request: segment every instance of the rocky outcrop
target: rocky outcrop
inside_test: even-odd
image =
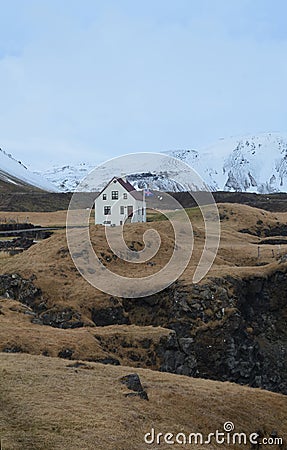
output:
[[[128,393],[124,395],[127,397],[137,396],[145,400],[149,400],[147,392],[144,389],[141,382],[140,378],[138,374],[134,373],[135,374],[131,374],[121,377],[121,379],[120,380],[122,384],[126,385],[128,389],[133,391],[132,393]]]
[[[17,300],[26,305],[30,307],[34,312],[39,313],[47,309],[46,304],[43,298],[41,289],[35,286],[33,282],[35,277],[29,279],[25,279],[18,274],[8,274],[0,275],[0,296]]]
[[[6,298],[17,300],[23,304],[29,306],[33,312],[31,320],[34,324],[48,325],[53,327],[66,329],[71,328],[78,328],[84,326],[85,324],[81,319],[81,314],[71,308],[58,306],[56,307],[49,308],[47,301],[44,297],[41,289],[35,286],[34,282],[35,277],[25,279],[18,274],[5,274],[0,276],[0,296]]]
[[[106,307],[102,308],[93,308],[91,312],[91,318],[93,322],[94,322],[96,326],[103,326],[128,324],[129,320],[128,316],[123,307],[120,301],[114,297],[110,297],[109,301],[110,305]]]
[[[190,376],[245,384],[287,394],[287,268],[283,263],[267,275],[250,276],[242,279],[228,276],[223,279],[214,278],[201,285],[184,285],[177,282],[165,290],[152,296],[138,299],[118,299],[111,296],[106,306],[91,310],[91,318],[96,326],[121,325],[153,326],[169,329],[169,333],[163,333],[156,339],[151,335],[139,336],[122,332],[120,327],[110,333],[99,335],[95,331],[95,337],[109,357],[103,363],[116,364],[120,361],[138,367],[145,367]],[[33,309],[32,322],[59,328],[75,328],[85,325],[79,312],[67,307],[48,307],[40,289],[35,286],[32,279],[24,279],[16,274],[0,276],[0,296],[18,300]],[[60,357],[73,357],[65,352]]]
[[[148,321],[154,325],[167,327],[174,331],[167,341],[161,343],[158,349],[158,354],[161,359],[161,370],[181,374],[224,381],[228,380],[241,384],[245,384],[287,394],[287,280],[286,269],[281,269],[266,277],[262,276],[239,279],[211,279],[207,285],[191,285],[187,289],[178,283],[159,294],[147,298],[125,301],[124,306],[129,312],[130,320],[138,325],[147,325]]]
[[[18,237],[20,238],[15,238],[11,240],[1,241],[0,242],[0,250],[3,251],[18,249],[26,250],[31,247],[34,243],[33,239],[31,239],[24,237]]]
[[[34,224],[28,223],[6,222],[0,224],[0,233],[3,232],[10,231],[25,230],[29,230],[35,228]]]
[[[198,373],[196,356],[193,349],[193,338],[179,338],[178,340],[176,333],[172,332],[168,337],[168,338],[165,342],[161,341],[157,352],[162,361],[160,369],[161,371],[175,373],[182,375],[192,376],[196,376]]]
[[[59,309],[53,308],[41,313],[35,321],[44,325],[48,325],[53,327],[66,329],[70,328],[79,328],[84,326],[84,322],[81,319],[81,315],[77,312],[70,308],[63,308]]]
[[[283,236],[287,236],[287,225],[278,223],[277,225],[271,226],[262,226],[262,221],[258,219],[256,226],[239,230],[239,232],[248,234],[260,237],[272,237]]]

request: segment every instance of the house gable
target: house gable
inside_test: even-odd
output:
[[[140,201],[144,201],[143,198],[143,191],[138,191],[134,188],[130,182],[121,178],[113,177],[110,181],[102,190],[97,198],[102,194],[104,193],[104,191],[108,189],[108,187],[114,183],[114,184],[119,183],[126,191],[128,193],[137,200]]]
[[[95,200],[95,223],[107,225],[122,225],[128,219],[132,222],[146,222],[144,191],[136,191],[132,185],[128,181],[114,177],[102,190]]]

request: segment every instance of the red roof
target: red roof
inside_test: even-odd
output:
[[[131,194],[136,200],[143,201],[143,195],[144,197],[143,191],[139,191],[135,190],[135,189],[130,182],[121,178],[114,177],[114,178],[110,180],[110,181],[100,193],[101,194],[106,188],[109,185],[115,180],[117,180],[125,190]]]

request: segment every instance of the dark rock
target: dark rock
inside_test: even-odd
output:
[[[179,342],[180,347],[184,353],[188,355],[192,352],[193,348],[194,338],[181,338],[180,337]]]
[[[165,349],[168,350],[177,350],[178,348],[178,343],[177,336],[175,332],[171,332],[167,337],[165,343]]]
[[[21,347],[16,345],[11,345],[13,346],[7,346],[2,349],[2,352],[7,353],[24,353],[24,351]]]
[[[32,229],[35,227],[33,224],[25,222],[26,223],[22,223],[13,222],[9,223],[1,223],[0,226],[0,232],[13,231],[23,230]]]
[[[151,347],[152,341],[151,339],[145,338],[143,339],[139,342],[142,348],[147,349],[149,349]]]
[[[286,326],[287,308],[287,268],[281,265],[279,269],[268,275],[247,277],[240,279],[229,276],[223,279],[210,278],[207,283],[183,288],[179,283],[175,283],[162,292],[146,298],[123,301],[124,308],[128,312],[131,323],[142,326],[146,325],[161,326],[173,330],[169,337],[162,337],[156,347],[156,354],[160,364],[160,370],[175,373],[223,381],[227,380],[287,394],[287,330]]]
[[[91,361],[99,363],[109,365],[107,364],[116,365],[120,365],[120,361],[118,359],[111,357],[107,357],[105,358],[89,359],[89,361]]]
[[[130,360],[133,361],[138,361],[140,360],[140,356],[136,353],[133,351],[129,351],[127,355]]]
[[[128,389],[139,392],[143,390],[139,375],[135,373],[121,377],[120,380],[120,381],[128,387]]]
[[[72,349],[67,348],[62,350],[58,353],[58,357],[66,359],[71,359],[74,352]]]
[[[42,320],[38,317],[36,317],[32,319],[31,322],[32,323],[38,325],[43,325],[43,324]]]
[[[70,308],[66,308],[58,310],[51,309],[42,313],[39,317],[43,325],[48,325],[56,328],[69,329],[84,327],[84,323],[80,320],[81,318],[80,313],[76,312]]]
[[[148,400],[148,395],[146,391],[144,390],[142,385],[138,374],[134,373],[135,374],[131,374],[121,377],[120,379],[121,383],[126,384],[127,388],[135,392],[131,393],[125,394],[126,397],[138,396],[143,399]]]
[[[122,305],[118,305],[116,306],[112,306],[104,308],[98,308],[100,309],[93,308],[91,313],[92,315],[92,319],[96,326],[106,326],[118,324],[129,324],[129,319],[127,314],[126,314]]]
[[[5,251],[7,251],[15,249],[27,250],[29,248],[34,244],[34,240],[24,237],[18,237],[11,240],[0,241],[0,250]]]
[[[0,276],[0,296],[17,300],[26,305],[30,307],[33,311],[37,313],[43,310],[46,306],[43,298],[41,289],[36,287],[30,279],[26,279],[22,278],[19,274],[5,274]]]

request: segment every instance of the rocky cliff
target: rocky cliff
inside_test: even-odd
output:
[[[96,324],[95,333],[104,351],[110,356],[106,362],[119,363],[124,359],[132,365],[150,367],[163,371],[195,377],[234,382],[287,394],[287,267],[282,263],[282,268],[278,268],[267,275],[236,278],[229,276],[222,278],[213,278],[203,285],[187,285],[177,282],[164,291],[153,296],[135,300],[127,299],[112,299],[108,307],[94,308],[91,312],[91,321]],[[82,321],[80,312],[71,309],[49,308],[43,300],[42,292],[34,286],[33,280],[24,280],[18,275],[0,277],[0,295],[9,298],[14,298],[27,305],[33,310],[32,322],[59,328],[74,328],[90,325]],[[152,327],[169,330],[154,341],[154,336],[142,339],[131,338],[127,339],[126,330],[135,325],[140,329],[146,329]],[[96,331],[115,326],[112,335]],[[74,354],[72,349],[69,358]]]

